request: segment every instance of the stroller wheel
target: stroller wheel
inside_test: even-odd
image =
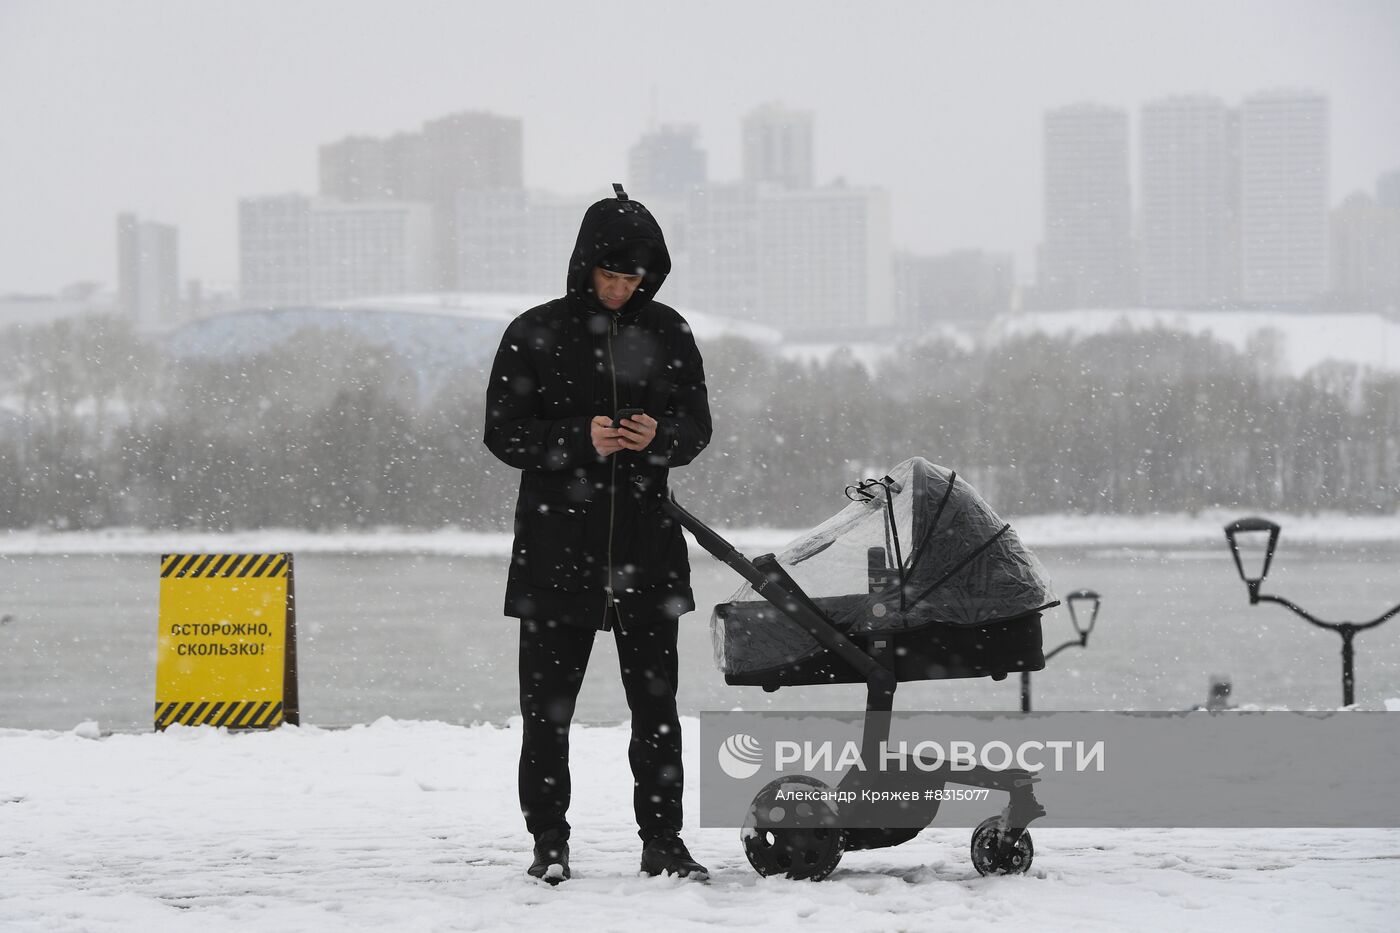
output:
[[[844,833],[837,824],[837,807],[834,801],[779,799],[778,793],[829,791],[829,785],[812,777],[801,775],[773,780],[755,796],[741,831],[741,838],[747,859],[760,876],[782,875],[793,880],[823,880],[835,869],[844,850]]]
[[[996,874],[1004,875],[1025,873],[1032,863],[1034,851],[1029,830],[1022,829],[1013,843],[1012,833],[1002,829],[1000,815],[983,820],[974,831],[971,838],[971,858],[974,866],[981,875]]]

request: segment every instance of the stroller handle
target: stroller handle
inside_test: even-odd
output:
[[[882,709],[889,710],[888,703],[894,692],[895,675],[860,648],[815,607],[802,589],[784,573],[774,574],[765,573],[721,536],[677,503],[673,495],[662,502],[662,509],[690,531],[705,550],[732,568],[751,584],[757,592],[824,647],[834,652],[866,678],[872,697],[881,696]]]
[[[751,583],[757,585],[755,580],[731,559],[737,557],[745,563],[743,556],[733,545],[676,502],[673,493],[661,503],[661,508],[670,515],[692,534],[703,548],[717,559],[735,568]]]

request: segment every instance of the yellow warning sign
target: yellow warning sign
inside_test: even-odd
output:
[[[230,728],[272,728],[284,722],[298,724],[295,637],[294,590],[291,553],[269,554],[175,554],[162,556],[154,725],[159,731],[173,724],[226,726]]]

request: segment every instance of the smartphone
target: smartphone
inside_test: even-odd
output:
[[[622,419],[632,418],[645,413],[644,409],[640,408],[629,407],[618,410],[614,417],[611,427],[616,428],[620,428]]]

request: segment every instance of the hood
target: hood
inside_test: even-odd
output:
[[[1047,571],[1016,533],[960,475],[918,456],[890,468],[889,498],[880,492],[856,499],[821,525],[794,540],[776,555],[778,562],[844,633],[860,635],[911,630],[935,624],[951,627],[977,627],[1014,620],[1059,605]],[[795,624],[778,624],[781,616],[752,614],[769,605],[748,583],[712,613],[711,626],[716,658],[726,675],[781,667],[820,649],[815,639]],[[901,596],[899,567],[904,569],[905,585]],[[890,553],[897,535],[899,552]],[[889,533],[891,516],[896,534]]]
[[[622,247],[646,244],[654,253],[653,268],[646,269],[642,282],[631,299],[617,314],[623,316],[635,312],[653,299],[669,273],[671,261],[660,226],[644,205],[627,197],[616,185],[618,196],[599,201],[590,206],[584,215],[569,266],[567,282],[569,296],[580,298],[592,310],[605,310],[594,296],[591,283],[591,271],[602,257]]]

